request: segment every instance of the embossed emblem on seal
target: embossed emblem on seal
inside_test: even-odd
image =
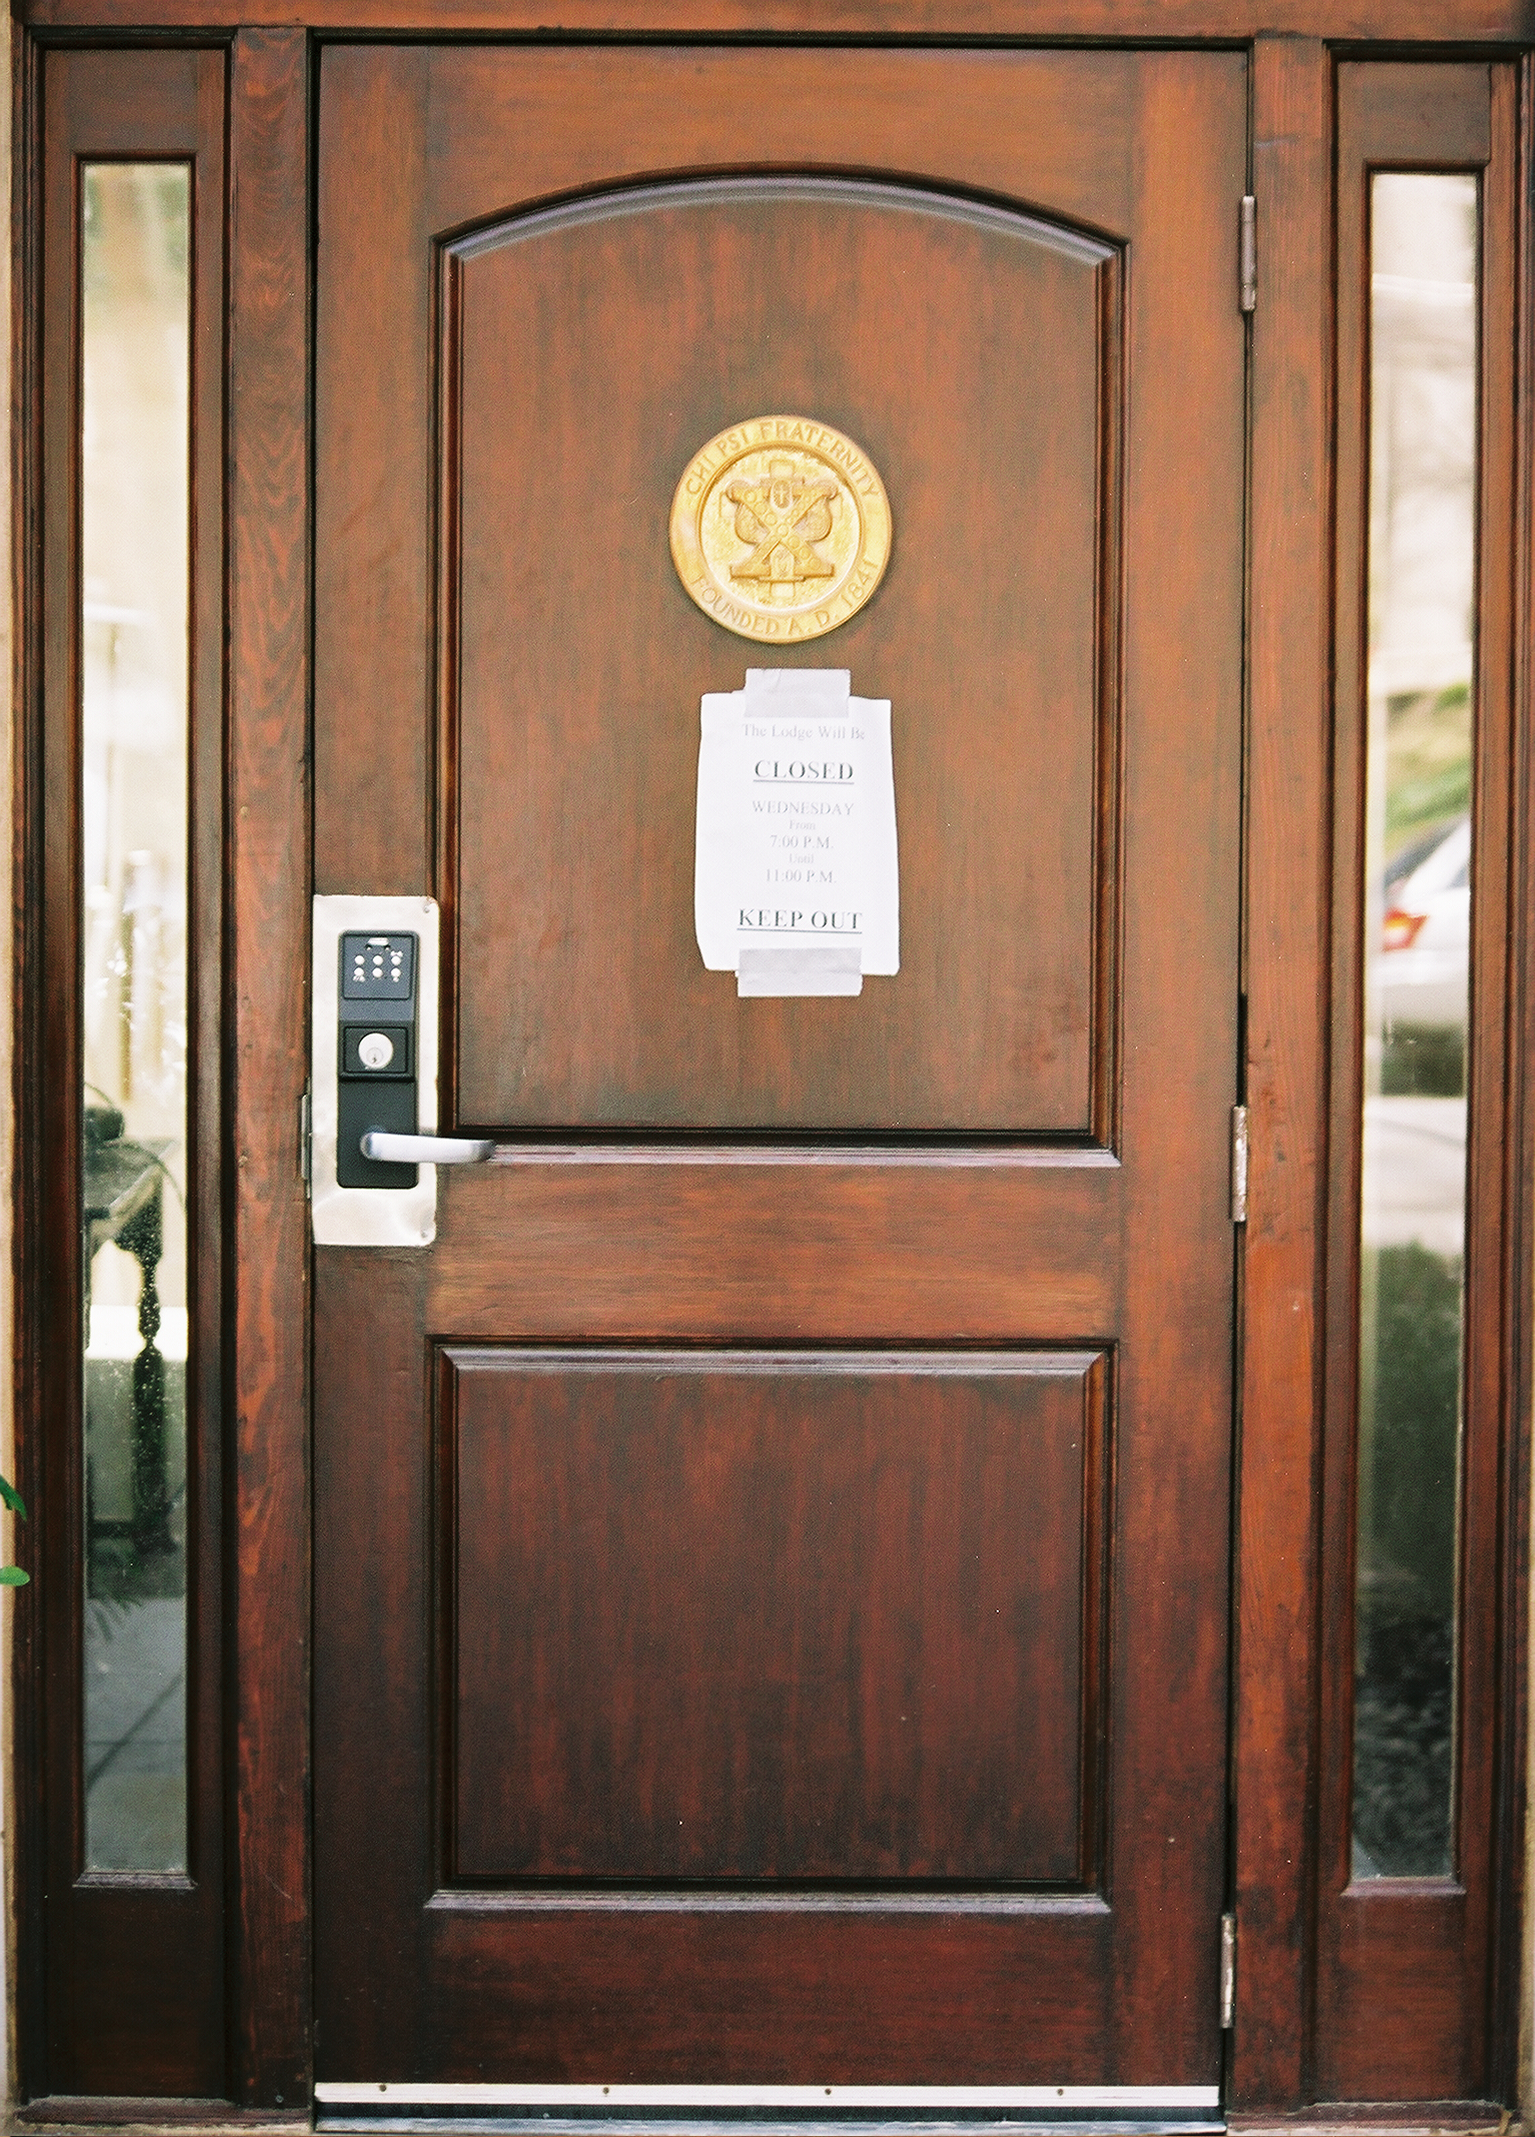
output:
[[[891,543],[891,514],[883,484],[864,451],[843,434],[809,418],[778,415],[749,419],[718,434],[692,458],[676,488],[670,522],[671,552],[682,583],[695,602],[715,621],[744,637],[785,642],[815,638],[843,624],[869,600],[885,570]]]

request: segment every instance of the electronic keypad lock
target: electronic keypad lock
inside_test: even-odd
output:
[[[337,1184],[373,1192],[418,1185],[418,1166],[384,1162],[363,1155],[362,1140],[372,1131],[415,1134],[420,1128],[416,1071],[418,936],[415,932],[367,933],[360,930],[342,933],[339,958]]]
[[[377,988],[380,954],[391,960],[396,969],[385,977],[407,987],[414,940],[389,937],[344,936],[342,944],[337,1167],[339,1184],[370,1190],[413,1185],[418,1166],[485,1162],[497,1146],[489,1139],[446,1138],[421,1132],[414,1067],[417,1046],[413,999],[397,995],[392,1018],[378,1000],[360,1022],[347,1001],[369,983]],[[359,961],[369,960],[366,981],[358,979]]]
[[[314,1238],[320,1244],[423,1246],[435,1237],[436,1164],[420,1161],[428,1149],[440,1159],[458,1156],[458,1144],[437,1141],[438,921],[436,901],[421,897],[326,896],[314,899],[311,1097],[311,1192]],[[378,1157],[364,1153],[369,1138],[380,1138]]]

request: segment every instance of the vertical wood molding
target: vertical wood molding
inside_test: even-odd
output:
[[[5,1912],[5,1934],[0,1946],[0,1993],[3,1997],[3,2035],[0,2039],[0,2101],[14,2097],[17,2061],[18,1895],[14,1853],[16,1825],[16,1736],[13,1704],[15,1603],[5,1610],[0,1642],[0,1896]],[[13,100],[0,97],[0,224],[13,238],[0,279],[0,316],[12,325],[0,372],[0,394],[16,425],[19,342],[15,329],[13,270],[17,224],[13,202]],[[0,669],[13,683],[0,714],[2,760],[15,767],[19,709],[23,701],[16,651],[19,558],[12,551],[0,600]],[[14,1326],[10,1317],[0,1317],[0,1471],[14,1480],[17,1416],[14,1382]],[[0,1112],[0,1267],[14,1267],[14,1142],[16,1114],[13,1104]],[[0,1090],[14,1090],[16,1008],[15,959],[0,965]],[[14,530],[14,450],[0,465],[0,523]],[[0,805],[0,849],[15,854],[17,781]],[[25,1529],[9,1518],[0,1526],[4,1559],[26,1564]],[[18,79],[14,47],[20,34],[9,19],[0,33],[0,64],[9,83]]]
[[[309,48],[302,29],[242,30],[235,39],[232,81],[230,831],[230,1111],[234,1141],[232,1230],[235,1539],[232,1624],[237,1628],[233,2096],[243,2106],[295,2108],[308,2098],[310,2050],[309,1821],[310,1646],[307,1205],[298,1167],[298,1105],[304,1087],[309,868],[308,677],[308,268]]]
[[[1502,770],[1511,833],[1502,892],[1507,971],[1504,1134],[1500,1153],[1504,1223],[1501,1276],[1500,1387],[1498,1628],[1487,1693],[1497,1712],[1489,1854],[1490,1932],[1488,2019],[1488,2096],[1529,2104],[1529,1991],[1523,1958],[1530,1925],[1526,1819],[1529,1645],[1531,1336],[1535,1310],[1531,1287],[1535,1117],[1529,1104],[1528,1065],[1535,1059],[1530,978],[1535,755],[1531,735],[1531,500],[1532,456],[1531,91],[1535,73],[1528,51],[1518,65],[1491,69],[1493,183],[1485,212],[1500,234],[1512,266],[1503,289],[1491,293],[1482,327],[1507,406],[1502,465],[1488,466],[1483,482],[1483,576],[1492,618],[1480,621],[1489,647],[1486,663],[1508,692],[1506,756]],[[1494,529],[1510,529],[1507,556],[1499,556]]]
[[[10,1343],[16,1468],[9,1470],[33,1516],[42,1450],[31,1421],[36,1414],[36,1315],[41,1286],[35,1227],[27,1222],[28,1197],[36,1197],[40,1154],[38,960],[41,914],[37,844],[41,788],[41,733],[36,711],[42,685],[40,468],[42,443],[40,380],[42,253],[41,208],[41,64],[38,42],[18,26],[13,50],[10,236],[17,270],[11,288],[11,588],[16,629],[11,649],[13,819],[10,853],[10,981],[15,1012],[14,1045],[8,1088],[13,1126],[11,1187],[16,1217],[9,1262],[13,1288],[6,1330]],[[6,1747],[15,1799],[7,1804],[8,1948],[15,1984],[35,1985],[43,1971],[43,1820],[38,1779],[42,1746],[42,1704],[39,1687],[45,1654],[35,1602],[24,1614],[11,1610],[6,1662],[10,1720]],[[20,2096],[30,2072],[41,2066],[45,2001],[33,1988],[8,2014],[9,2098]],[[31,1519],[27,1564],[38,1592],[40,1520]]]
[[[1232,2107],[1296,2108],[1306,2096],[1306,2001],[1318,1532],[1320,1264],[1324,1209],[1329,740],[1329,404],[1331,61],[1323,44],[1306,38],[1259,37],[1253,59],[1253,187],[1257,203],[1258,301],[1253,323],[1249,650],[1247,1097],[1251,1137],[1237,1518],[1234,1762],[1238,1991],[1230,2076]]]
[[[1510,1627],[1503,1694],[1511,1708],[1503,1746],[1504,1784],[1514,1799],[1508,1826],[1510,1860],[1520,1871],[1517,1896],[1503,1896],[1499,1930],[1500,1992],[1493,2018],[1495,2044],[1518,2013],[1504,2068],[1527,2125],[1535,2108],[1535,1908],[1535,1833],[1527,1812],[1531,1728],[1535,1713],[1530,1683],[1531,1451],[1532,1335],[1535,1331],[1535,1298],[1530,1290],[1535,1209],[1535,1114],[1526,1094],[1526,1065],[1535,1059],[1535,993],[1528,972],[1532,933],[1529,917],[1535,890],[1535,749],[1532,745],[1532,630],[1535,626],[1535,263],[1531,187],[1535,171],[1535,55],[1525,52],[1518,68],[1516,364],[1513,774],[1517,830],[1510,870],[1516,926],[1513,942],[1510,1023],[1511,1163],[1514,1171],[1508,1239],[1508,1307],[1514,1341],[1509,1393],[1510,1563],[1504,1582]]]

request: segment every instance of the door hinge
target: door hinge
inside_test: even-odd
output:
[[[311,1102],[310,1091],[307,1085],[299,1101],[298,1163],[300,1175],[306,1185],[306,1194],[311,1180]]]
[[[1240,207],[1239,266],[1240,308],[1244,314],[1255,311],[1257,293],[1256,270],[1256,203],[1254,195],[1242,196]]]
[[[1231,1912],[1221,1916],[1220,1973],[1220,2024],[1223,2031],[1233,2027],[1236,1977],[1236,1918]]]
[[[1239,1104],[1231,1108],[1230,1200],[1230,1215],[1232,1223],[1246,1223],[1248,1213],[1249,1136],[1247,1105]]]

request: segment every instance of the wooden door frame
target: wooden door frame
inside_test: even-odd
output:
[[[224,288],[232,329],[224,351],[223,416],[231,473],[224,501],[225,750],[223,1186],[227,1360],[224,1400],[225,1624],[250,1628],[229,1671],[225,1712],[226,2095],[276,2114],[309,2097],[308,1208],[297,1161],[297,1099],[306,1078],[308,883],[293,861],[308,848],[308,186],[310,51],[305,31],[212,32],[171,40],[223,53],[227,160]],[[17,597],[17,736],[17,1143],[33,1154],[43,1108],[38,929],[41,632],[40,609],[36,238],[43,47],[23,30],[17,35],[15,200],[19,259],[13,325],[18,401],[14,523]],[[18,1415],[38,1419],[34,1437],[18,1432],[18,1470],[36,1502],[43,1438],[35,1382],[44,1343],[37,1260],[48,1213],[25,1164],[18,1180],[16,1295]],[[19,1773],[40,1775],[38,1732],[45,1657],[30,1613],[15,1619],[16,1754]],[[42,1959],[41,1814],[21,1817],[17,1851],[18,1975]],[[40,2011],[22,2006],[18,2034],[21,2087],[33,2092],[44,2063]],[[47,1559],[34,1552],[34,1581],[47,1581]]]
[[[562,36],[867,42],[1208,42],[1249,52],[1259,300],[1252,327],[1246,824],[1246,1098],[1251,1126],[1250,1216],[1240,1251],[1232,1795],[1240,1992],[1227,2070],[1234,2118],[1256,2128],[1307,2108],[1318,1751],[1328,1068],[1327,974],[1331,963],[1333,77],[1339,57],[1495,55],[1518,62],[1520,169],[1511,1057],[1535,1057],[1535,992],[1526,979],[1535,911],[1535,752],[1530,749],[1532,9],[1527,0],[566,0]],[[36,910],[40,587],[34,562],[38,97],[43,52],[56,44],[217,46],[227,54],[229,332],[225,885],[228,1623],[238,1629],[229,1698],[229,2100],[243,2109],[290,2115],[309,2096],[309,1503],[308,1214],[298,1165],[298,1099],[305,1083],[309,852],[311,156],[321,40],[350,35],[538,37],[545,0],[26,0],[16,10],[17,1396],[23,1490],[36,1472],[35,1363],[45,1334],[31,1305],[44,1215],[25,1157],[40,1112]],[[1523,1868],[1535,1122],[1516,1076],[1510,1090],[1502,1279],[1505,1557],[1499,1569],[1502,1771],[1493,2032],[1502,2045],[1496,2097],[1514,2099],[1525,1908]],[[36,1817],[19,1788],[20,1976],[37,1954],[43,1892]],[[24,1605],[15,1617],[18,1776],[36,1775],[37,1658]]]

